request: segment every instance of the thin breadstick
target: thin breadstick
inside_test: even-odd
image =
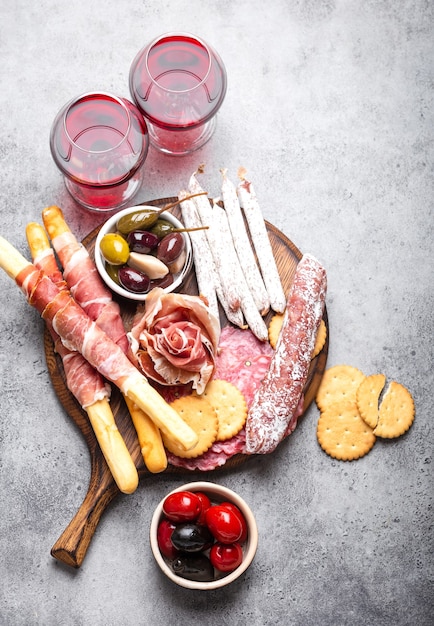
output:
[[[228,264],[231,270],[231,279],[236,285],[241,298],[241,307],[246,321],[250,329],[259,340],[264,341],[268,341],[268,329],[257,307],[250,290],[236,252],[232,242],[232,236],[226,211],[215,202],[213,209],[214,224],[218,229],[225,254]]]
[[[227,176],[227,169],[221,169],[222,179],[222,183],[221,192],[224,205],[227,216],[234,247],[238,256],[248,287],[252,293],[253,299],[261,315],[266,315],[270,308],[270,302],[267,291],[265,287],[263,279],[258,267],[248,235],[242,214],[237,194],[236,188]]]
[[[49,319],[64,342],[82,354],[102,375],[115,384],[147,414],[162,431],[178,441],[181,446],[187,450],[195,446],[199,438],[194,431],[148,382],[129,360],[120,347],[116,344],[93,322],[67,293],[60,291],[44,273],[27,260],[6,240],[0,236],[0,266],[17,284],[27,298],[30,304],[36,308],[45,320]]]
[[[218,278],[212,254],[204,230],[196,230],[189,233],[192,244],[196,278],[198,285],[199,295],[205,297],[208,303],[210,309],[217,319],[219,318],[217,291],[219,287],[218,282]],[[188,229],[197,228],[202,225],[194,204],[191,199],[185,199],[187,195],[187,191],[180,191],[178,195],[180,203],[183,224]]]
[[[167,468],[167,457],[160,431],[149,417],[129,398],[125,395],[125,400],[131,416],[138,438],[142,456],[148,470],[153,473],[159,473],[163,471]]]
[[[241,181],[237,188],[237,193],[247,221],[251,237],[263,278],[270,299],[270,303],[273,310],[279,313],[284,313],[286,306],[286,298],[281,281],[262,212],[253,185],[246,177],[244,168],[239,168],[238,175]]]
[[[139,481],[137,470],[123,438],[117,427],[108,399],[108,394],[99,373],[87,366],[82,355],[75,354],[63,347],[59,352],[64,363],[68,388],[81,404],[83,400],[79,393],[73,393],[78,382],[70,378],[81,374],[86,367],[86,385],[96,391],[92,396],[95,400],[90,404],[83,407],[87,414],[101,450],[114,479],[120,491],[127,494],[133,493],[136,489]],[[44,228],[39,224],[32,222],[26,226],[26,234],[31,254],[36,266],[40,264],[45,266],[47,274],[61,279],[61,274],[58,268],[54,255]],[[46,323],[56,345],[58,337],[48,319]],[[74,368],[70,370],[68,364],[71,357],[75,360]]]
[[[112,411],[108,401],[104,399],[98,401],[86,408],[86,411],[104,457],[115,481],[120,490],[124,493],[129,494],[135,491],[139,482],[137,470],[122,436],[116,425]]]
[[[230,271],[226,256],[226,252],[221,243],[219,232],[213,224],[213,213],[208,198],[202,195],[198,195],[193,201],[203,226],[207,226],[206,235],[220,281],[221,288],[219,292],[223,300],[222,305],[225,310],[228,318],[234,325],[244,328],[245,326],[242,312],[240,307],[241,303],[239,295],[236,290],[236,286],[231,282],[229,277]],[[192,193],[199,193],[202,189],[197,179],[194,173],[189,180],[189,191]]]

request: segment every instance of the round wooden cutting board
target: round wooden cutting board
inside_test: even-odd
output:
[[[114,497],[120,493],[101,452],[87,415],[67,388],[61,360],[55,352],[50,333],[46,330],[44,334],[44,346],[49,373],[56,393],[67,414],[76,424],[83,436],[89,449],[91,464],[91,474],[87,493],[77,513],[52,548],[51,553],[54,557],[74,567],[80,567],[101,515]],[[298,262],[303,255],[287,237],[271,224],[267,223],[268,232],[284,290],[288,294]],[[149,473],[143,461],[134,427],[124,401],[118,389],[113,387],[110,403],[116,422],[136,465],[140,477],[159,475]],[[325,309],[323,318],[327,327],[327,339],[322,351],[312,361],[304,392],[305,397],[304,412],[309,407],[314,399],[326,366],[328,352],[329,338],[327,312]],[[137,304],[114,296],[120,305],[125,328],[129,329]],[[193,266],[192,270],[185,280],[180,291],[193,295],[199,294]],[[239,454],[228,460],[221,469],[231,469],[254,457]],[[99,226],[84,239],[83,243],[93,258],[96,237],[99,230]],[[161,207],[177,202],[176,197],[148,201],[147,205]],[[188,474],[199,473],[169,465],[164,473]],[[221,309],[220,318],[222,327],[229,324]],[[176,217],[181,218],[181,210],[177,207],[170,210]],[[267,325],[274,313],[271,311],[265,318]]]

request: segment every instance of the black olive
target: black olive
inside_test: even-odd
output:
[[[211,546],[213,542],[213,537],[208,527],[188,522],[177,525],[171,536],[171,540],[174,547],[184,552],[192,553],[204,550]]]
[[[172,568],[175,574],[187,579],[202,582],[209,582],[214,580],[214,569],[209,559],[204,555],[194,556],[187,555],[176,558],[172,563]]]

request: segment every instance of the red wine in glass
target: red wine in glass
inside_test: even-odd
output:
[[[55,162],[64,175],[66,187],[76,201],[88,208],[96,210],[111,210],[120,208],[130,201],[140,187],[142,180],[141,168],[145,160],[149,144],[147,128],[142,115],[130,101],[104,93],[89,93],[76,98],[65,105],[56,117],[51,129],[50,140],[50,148]]]
[[[134,60],[130,70],[130,91],[135,102],[147,120],[151,141],[160,150],[173,154],[184,154],[195,150],[204,144],[212,135],[215,125],[215,116],[223,101],[226,93],[227,81],[225,68],[219,56],[208,44],[196,37],[183,33],[170,33],[160,37],[141,50]]]

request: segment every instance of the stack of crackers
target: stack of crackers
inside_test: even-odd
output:
[[[163,443],[170,452],[182,458],[196,458],[206,452],[216,442],[222,442],[232,438],[244,427],[247,417],[247,406],[244,396],[238,388],[228,381],[215,379],[208,383],[202,395],[193,394],[180,397],[173,401],[171,405],[191,428],[198,434],[198,442],[192,449],[185,450],[179,446],[177,442],[163,435]]]
[[[413,423],[415,415],[415,408],[412,396],[408,390],[398,382],[391,381],[382,398],[380,398],[386,383],[385,374],[377,374],[366,376],[356,367],[345,365],[338,365],[328,369],[324,375],[317,393],[316,400],[320,413],[317,428],[318,441],[323,450],[332,457],[341,460],[353,460],[363,457],[373,448],[377,437],[388,438],[398,437],[405,433]]]

